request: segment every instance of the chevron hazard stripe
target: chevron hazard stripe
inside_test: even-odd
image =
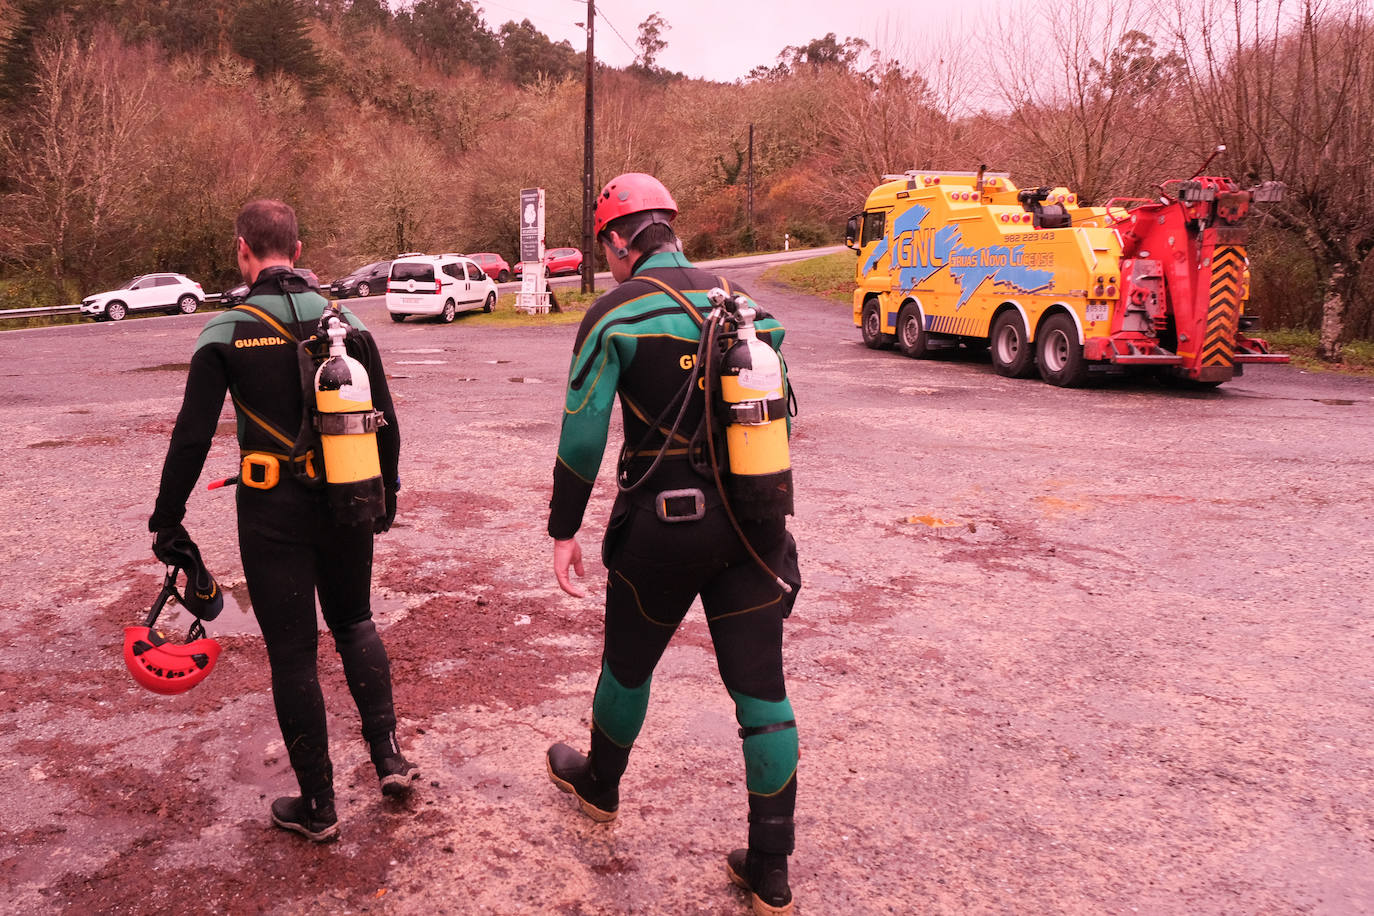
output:
[[[1235,338],[1240,309],[1240,301],[1244,262],[1244,255],[1238,247],[1218,246],[1213,255],[1208,315],[1201,360],[1201,366],[1233,366]]]

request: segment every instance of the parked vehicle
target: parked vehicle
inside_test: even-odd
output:
[[[499,283],[508,282],[513,275],[509,264],[501,255],[490,252],[482,252],[468,255],[469,258],[479,265],[488,276]]]
[[[544,259],[544,268],[546,276],[553,276],[561,274],[576,274],[580,272],[583,259],[582,252],[575,248],[556,248],[546,251]],[[517,277],[522,275],[524,266],[523,262],[515,265],[514,272]]]
[[[1005,173],[916,170],[889,177],[869,194],[863,212],[850,218],[845,243],[858,252],[852,317],[868,348],[883,349],[896,344],[903,354],[916,359],[941,346],[988,347],[995,372],[1011,378],[1036,374],[1060,387],[1080,387],[1094,370],[1138,367],[1200,386],[1217,386],[1241,374],[1246,365],[1289,362],[1288,355],[1271,353],[1264,339],[1248,337],[1239,326],[1248,294],[1247,224],[1253,205],[1281,201],[1285,188],[1272,181],[1244,190],[1228,177],[1203,175],[1164,182],[1154,199],[1116,198],[1101,207],[1087,207],[1066,187],[1017,188]]]
[[[138,276],[120,289],[96,294],[83,300],[80,307],[81,314],[90,316],[98,320],[121,321],[130,311],[145,310],[162,310],[172,313],[193,314],[204,301],[205,295],[200,284],[179,273],[154,273]]]
[[[452,322],[458,311],[478,309],[488,312],[493,310],[497,296],[496,285],[473,260],[457,254],[401,256],[392,262],[386,293],[386,306],[393,320],[399,322],[412,315],[437,317],[445,323]]]
[[[364,265],[341,279],[334,281],[329,287],[330,294],[335,298],[366,297],[378,294],[384,294],[391,265],[390,259]]]
[[[249,289],[249,285],[244,283],[225,291],[220,294],[220,302],[226,307],[233,307],[245,301],[247,297]]]
[[[250,288],[249,284],[244,283],[222,292],[218,301],[227,308],[231,308],[246,301]],[[296,272],[307,280],[318,286],[318,279],[312,270],[297,267]]]

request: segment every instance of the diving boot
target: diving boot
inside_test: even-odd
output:
[[[610,822],[616,818],[618,809],[618,783],[610,784],[597,780],[587,757],[566,744],[558,743],[549,748],[546,757],[547,768],[551,780],[561,791],[572,794],[576,798],[583,813],[594,821],[601,823]]]
[[[772,855],[738,848],[727,855],[727,872],[732,882],[749,893],[751,898],[752,912],[757,916],[784,916],[793,912],[793,902],[788,880],[788,864],[786,855]]]
[[[338,839],[340,831],[333,798],[308,799],[298,796],[289,796],[276,799],[271,806],[272,822],[278,827],[301,834],[313,842],[320,843],[330,842]]]
[[[410,793],[413,781],[420,777],[419,767],[408,761],[401,752],[393,731],[381,741],[371,746],[371,758],[379,778],[382,795],[394,798],[402,798]]]

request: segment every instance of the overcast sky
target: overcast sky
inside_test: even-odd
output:
[[[917,41],[918,33],[934,26],[944,30],[967,28],[981,16],[992,16],[1025,0],[860,0],[847,3],[842,0],[692,0],[670,4],[661,0],[598,0],[594,52],[596,58],[618,68],[634,63],[639,24],[656,11],[668,22],[667,46],[658,59],[659,66],[691,76],[732,82],[743,77],[756,65],[775,63],[783,47],[802,45],[833,31],[840,40],[853,36],[883,47],[897,41],[909,46]],[[489,27],[495,30],[505,21],[528,19],[553,41],[566,40],[578,51],[586,48],[585,30],[574,23],[585,21],[586,0],[476,0]]]

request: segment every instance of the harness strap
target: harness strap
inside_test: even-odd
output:
[[[272,328],[294,343],[298,343],[299,339],[280,322],[266,311],[255,306],[243,302],[230,311],[240,311],[250,315]]]
[[[622,402],[629,408],[631,412],[647,426],[654,426],[654,422],[635,401],[623,391],[620,394]],[[689,439],[679,433],[676,433],[660,424],[655,428],[667,438],[671,432],[673,440],[688,445]],[[657,452],[656,448],[653,453]]]
[[[237,409],[252,422],[275,439],[289,448],[294,445],[294,437],[289,435],[279,427],[257,413],[239,398],[237,394],[231,392],[231,397]]]
[[[640,275],[635,278],[648,282],[658,288],[684,308],[699,328],[704,324],[704,319],[699,309],[681,292],[665,282],[649,275]]]

